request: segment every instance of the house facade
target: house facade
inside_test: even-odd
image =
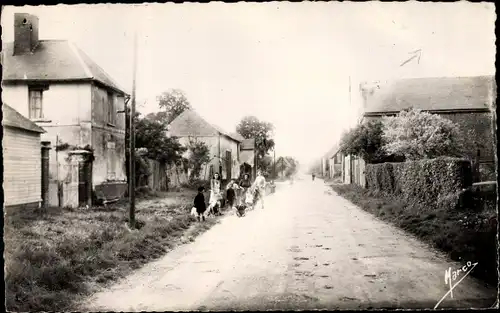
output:
[[[468,149],[463,157],[470,159],[474,164],[476,171],[476,180],[490,180],[494,175],[496,166],[495,159],[496,144],[494,122],[494,116],[496,109],[496,84],[493,76],[476,76],[474,77],[439,77],[406,79],[389,82],[377,82],[361,84],[360,89],[363,100],[363,113],[360,122],[364,123],[375,120],[380,120],[385,116],[394,116],[403,110],[413,108],[439,115],[452,121],[457,124],[468,140]],[[343,175],[345,183],[353,183],[364,185],[364,161],[355,157],[345,156],[343,169],[346,171]]]
[[[75,206],[91,204],[93,199],[108,200],[121,197],[127,189],[125,163],[125,113],[125,102],[128,96],[100,67],[81,50],[72,43],[64,40],[38,40],[38,17],[22,13],[15,13],[15,30],[14,43],[9,43],[4,46],[2,55],[4,68],[2,85],[4,102],[12,103],[17,111],[46,130],[41,140],[51,142],[49,174],[50,174],[49,199],[50,205],[59,206]],[[64,182],[72,181],[72,187],[63,190]]]
[[[327,153],[328,163],[328,170],[327,177],[331,179],[335,177],[340,176],[342,172],[342,156],[337,145],[336,145]]]
[[[236,179],[240,176],[240,148],[243,138],[239,135],[228,133],[216,126],[208,122],[193,110],[186,110],[171,122],[168,128],[168,134],[173,137],[176,137],[182,145],[186,147],[193,141],[199,141],[203,142],[209,147],[210,153],[210,162],[203,167],[200,178],[205,179],[210,179],[214,173],[218,172],[223,180]],[[184,156],[188,158],[189,149]]]
[[[41,205],[43,200],[42,185],[42,149],[41,136],[45,131],[40,127],[23,116],[4,102],[2,106],[3,116],[2,122],[3,130],[3,136],[2,140],[3,150],[3,164],[4,168],[3,175],[4,206],[8,209],[21,206],[33,206],[37,207]]]

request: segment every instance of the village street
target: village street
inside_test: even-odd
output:
[[[449,289],[444,280],[446,268],[459,269],[469,260],[464,260],[463,264],[452,263],[423,244],[391,226],[379,221],[334,193],[322,181],[304,177],[293,184],[281,184],[274,195],[268,196],[265,209],[251,211],[242,219],[230,214],[194,242],[178,248],[158,261],[151,263],[109,289],[94,295],[84,307],[89,310],[112,311],[130,311],[254,309],[346,309],[387,307],[402,308],[433,308]],[[453,291],[453,299],[448,298],[438,307],[485,307],[494,304],[495,293],[486,289],[468,275]]]

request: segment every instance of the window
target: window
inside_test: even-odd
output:
[[[108,99],[107,108],[108,106],[107,115],[107,122],[110,124],[114,125],[115,123],[116,110],[115,109],[115,101],[114,96],[112,92],[108,92],[108,96],[107,101]]]
[[[43,108],[42,104],[43,94],[43,89],[41,88],[29,88],[29,118],[32,119],[42,119],[43,117]]]
[[[108,142],[107,145],[107,179],[110,180],[115,180],[116,178],[116,159],[117,157],[115,147],[115,143],[113,142]]]

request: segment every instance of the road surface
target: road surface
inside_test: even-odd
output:
[[[265,209],[251,211],[244,217],[228,216],[193,242],[175,249],[160,260],[150,263],[115,285],[94,295],[85,305],[87,310],[98,311],[230,310],[307,309],[418,308],[433,308],[450,289],[444,280],[445,269],[460,269],[468,260],[461,264],[452,262],[420,242],[358,208],[332,191],[320,179],[312,182],[310,178],[279,186],[276,193],[267,197]],[[449,295],[438,307],[489,307],[495,303],[495,291],[484,287],[474,279],[468,276],[453,289],[453,300]]]

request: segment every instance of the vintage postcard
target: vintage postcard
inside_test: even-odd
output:
[[[64,311],[180,311],[498,308],[496,83],[495,76],[495,4],[483,2],[303,2],[117,3],[2,7],[2,135],[6,309],[13,312]]]

